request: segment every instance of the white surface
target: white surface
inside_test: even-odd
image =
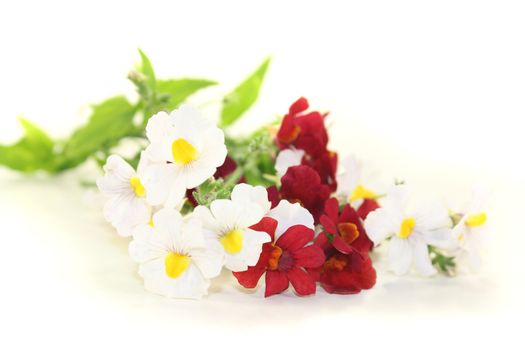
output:
[[[58,1],[1,3],[0,8],[0,33],[2,77],[0,87],[2,121],[0,135],[2,142],[16,139],[20,133],[14,116],[22,114],[47,128],[54,136],[63,136],[84,120],[80,107],[114,94],[133,90],[123,77],[136,58],[136,46],[147,51],[161,77],[188,75],[214,78],[224,83],[211,97],[228,90],[270,52],[274,59],[259,103],[240,124],[239,131],[260,124],[285,110],[300,94],[308,97],[314,107],[331,111],[332,147],[341,153],[354,152],[384,169],[385,178],[400,177],[415,185],[423,195],[443,197],[452,202],[467,195],[471,183],[486,183],[494,189],[492,215],[494,230],[484,269],[480,274],[452,279],[399,278],[380,272],[376,289],[353,296],[329,296],[319,290],[317,297],[300,299],[287,294],[264,300],[261,290],[247,294],[233,284],[219,282],[207,300],[200,302],[170,300],[146,293],[127,254],[127,241],[114,235],[97,208],[77,185],[79,179],[92,179],[94,168],[89,166],[56,178],[41,176],[25,177],[0,169],[0,217],[2,224],[0,314],[2,348],[16,348],[24,345],[91,346],[176,347],[221,344],[234,347],[277,348],[300,339],[311,346],[337,342],[341,348],[361,345],[418,346],[438,347],[512,342],[519,334],[515,329],[524,310],[523,251],[525,240],[521,213],[525,191],[525,169],[521,152],[525,148],[522,121],[525,111],[524,11],[519,1],[363,2],[358,3],[322,1],[317,4],[270,2],[180,2],[114,3],[91,1],[82,5]]]

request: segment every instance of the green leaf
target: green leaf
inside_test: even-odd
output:
[[[436,266],[441,272],[451,275],[454,275],[454,270],[456,266],[455,259],[453,256],[449,256],[445,255],[435,247],[431,246],[428,246],[428,250],[431,258],[432,264]]]
[[[37,170],[43,170],[52,171],[54,167],[53,149],[54,143],[52,139],[40,128],[26,119],[20,117],[19,120],[24,130],[25,134],[18,142],[10,146],[0,145],[0,164],[8,167],[12,169],[24,172],[33,172]]]
[[[225,127],[229,126],[235,122],[251,107],[258,97],[261,85],[270,62],[270,58],[267,58],[251,75],[224,98],[221,116],[221,126]]]
[[[65,144],[63,150],[58,159],[58,170],[64,170],[74,167],[85,161],[89,157],[99,151],[103,151],[107,152],[120,141],[123,137],[132,136],[136,133],[136,128],[133,123],[133,119],[136,111],[136,107],[132,105],[125,97],[119,96],[109,99],[93,107],[93,112],[87,124],[74,132],[70,139]]]
[[[158,99],[162,101],[161,106],[164,109],[170,111],[176,108],[190,96],[201,89],[218,84],[217,82],[203,79],[188,79],[183,79],[161,80],[157,81],[157,89]]]
[[[139,48],[139,53],[141,57],[141,64],[138,70],[141,73],[145,76],[147,85],[151,91],[155,91],[156,87],[156,79],[154,70],[152,64],[150,60],[144,52],[140,49]]]

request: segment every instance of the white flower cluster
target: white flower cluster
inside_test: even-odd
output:
[[[104,215],[121,236],[133,236],[128,250],[133,260],[139,263],[139,274],[144,280],[145,288],[155,293],[171,297],[197,299],[207,294],[211,279],[219,274],[223,266],[234,272],[244,271],[257,263],[264,243],[271,241],[269,234],[249,228],[267,215],[279,221],[277,236],[292,225],[301,224],[314,229],[313,216],[298,204],[292,204],[283,200],[272,210],[265,187],[243,184],[235,185],[230,199],[218,199],[212,202],[209,207],[197,206],[191,214],[184,216],[179,212],[185,199],[186,191],[200,185],[214,174],[217,168],[223,164],[227,154],[223,131],[201,116],[199,112],[186,104],[169,114],[162,111],[150,118],[146,129],[149,145],[142,153],[137,172],[119,156],[110,155],[104,168],[106,174],[96,182],[99,188],[108,199],[104,209]]]
[[[487,228],[486,206],[488,199],[487,193],[479,189],[476,190],[470,203],[456,219],[444,206],[435,204],[422,206],[414,203],[410,188],[406,185],[399,185],[385,189],[372,171],[364,172],[362,161],[354,157],[348,157],[341,162],[341,171],[338,177],[338,195],[357,209],[367,199],[377,200],[380,204],[380,208],[370,211],[364,223],[366,232],[375,245],[388,241],[388,269],[398,275],[407,274],[413,266],[420,275],[429,276],[437,272],[431,260],[430,249],[436,248],[453,258],[459,270],[474,269],[479,268],[481,261],[480,257]]]

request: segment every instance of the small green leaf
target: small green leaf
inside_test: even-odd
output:
[[[449,256],[445,255],[439,250],[435,247],[431,246],[428,246],[428,250],[431,258],[432,264],[436,266],[440,271],[449,275],[454,275],[454,270],[456,266],[455,258],[453,256]]]
[[[20,117],[19,120],[26,134],[15,144],[8,146],[0,145],[0,164],[8,167],[12,169],[24,172],[32,172],[39,170],[53,171],[54,166],[53,153],[54,142],[43,130],[26,119]]]
[[[221,126],[226,127],[237,121],[253,104],[257,98],[266,72],[270,62],[270,58],[267,58],[250,76],[224,98],[221,116]]]
[[[218,84],[217,82],[201,79],[188,79],[183,79],[161,80],[157,81],[157,90],[158,98],[161,102],[161,105],[163,109],[170,111],[176,108],[191,95],[204,88]]]
[[[141,57],[141,64],[138,70],[141,73],[145,76],[147,85],[151,91],[155,91],[156,87],[156,79],[154,70],[152,64],[150,60],[144,52],[140,49],[139,48],[139,53]]]
[[[87,124],[74,132],[70,139],[66,142],[63,148],[63,152],[58,156],[58,166],[59,170],[65,170],[77,166],[99,151],[109,151],[111,147],[115,146],[123,138],[127,136],[132,136],[136,129],[133,123],[133,119],[136,111],[136,107],[131,105],[125,97],[119,96],[109,99],[93,107],[93,112]]]

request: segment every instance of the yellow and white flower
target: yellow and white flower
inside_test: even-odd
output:
[[[453,229],[452,234],[458,245],[458,249],[454,252],[458,267],[467,266],[475,270],[479,268],[481,264],[481,260],[480,253],[483,249],[486,237],[486,233],[489,229],[487,212],[488,192],[484,190],[478,189],[473,192],[471,201],[466,207],[463,216]]]
[[[304,150],[292,148],[289,149],[285,149],[279,152],[276,158],[275,164],[275,168],[278,176],[280,178],[285,175],[289,167],[300,165],[305,154]]]
[[[363,162],[354,156],[347,156],[340,161],[338,174],[337,175],[337,181],[338,185],[337,190],[337,196],[345,200],[352,205],[353,208],[357,210],[361,205],[365,199],[377,200],[383,187],[378,180],[378,177],[376,173],[368,167],[364,166]]]
[[[104,167],[105,175],[97,180],[97,185],[99,189],[108,199],[104,207],[104,216],[117,230],[118,234],[122,236],[130,236],[138,225],[144,224],[150,221],[152,213],[152,208],[146,201],[146,192],[143,182],[143,173],[146,166],[145,161],[141,160],[137,172],[124,160],[120,156],[112,155],[108,158]]]
[[[267,198],[267,191],[261,186],[253,186],[245,184],[239,184],[232,190],[231,199],[219,199],[212,202],[209,209],[203,205],[195,208],[194,215],[202,221],[203,225],[205,238],[214,249],[221,252],[224,256],[225,267],[235,272],[244,271],[249,267],[256,264],[261,253],[263,244],[270,241],[270,236],[266,233],[253,230],[249,227],[259,222],[270,208],[270,203]]]
[[[135,231],[134,238],[129,247],[129,251],[133,260],[139,263],[139,274],[144,280],[145,288],[150,291],[168,297],[198,299],[207,294],[211,279],[219,274],[223,264],[222,255],[207,246],[204,238],[200,221],[192,217],[183,218],[179,212],[173,209],[163,208],[153,215],[153,226],[143,226],[143,230]]]
[[[163,204],[169,207],[176,205],[184,196],[186,189],[197,187],[214,174],[217,168],[223,164],[227,153],[223,131],[211,122],[203,118],[197,110],[187,105],[183,105],[170,113],[160,112],[149,119],[146,129],[146,133],[150,143],[145,152],[151,163],[146,169],[144,175],[144,184],[148,202],[153,205]]]
[[[408,273],[413,264],[421,275],[428,276],[438,272],[433,266],[429,256],[428,245],[450,250],[454,245],[450,228],[451,220],[445,207],[435,206],[430,207],[425,210],[413,210],[410,206],[410,195],[408,189],[404,184],[393,188],[382,203],[382,207],[370,213],[365,221],[365,228],[370,239],[377,245],[390,238],[389,246],[388,265],[390,270],[399,275]]]

